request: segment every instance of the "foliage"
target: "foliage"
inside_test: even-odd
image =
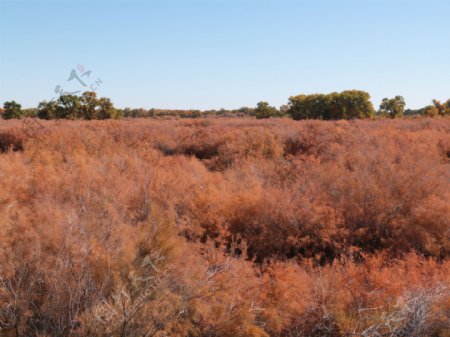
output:
[[[4,131],[0,132],[0,153],[2,153],[10,151],[22,151],[23,149],[23,145],[24,135],[20,132],[17,130],[7,130],[9,131]]]
[[[84,119],[88,120],[97,119],[138,118],[158,118],[162,119],[173,118],[236,117],[255,117],[259,119],[274,117],[291,116],[294,120],[307,119],[335,120],[344,119],[361,119],[373,117],[375,112],[368,93],[363,91],[355,90],[349,90],[339,93],[304,95],[289,97],[289,103],[283,105],[278,109],[263,101],[259,102],[256,108],[245,107],[229,110],[224,109],[216,110],[184,110],[131,108],[119,109],[114,108],[113,104],[109,98],[97,98],[96,92],[84,92],[81,96],[69,95],[61,95],[57,101],[41,101],[37,108],[18,109],[14,101],[4,103],[8,105],[14,102],[7,113],[0,107],[0,113],[6,119],[16,119],[24,117],[38,117],[42,119]],[[437,100],[433,100],[433,104],[424,108],[416,110],[409,109],[405,111],[405,102],[402,96],[397,96],[391,99],[386,98],[382,101],[378,115],[384,117],[397,118],[405,116],[426,116],[430,117],[450,115],[450,99],[443,103]]]
[[[396,96],[392,99],[384,98],[381,103],[380,106],[379,114],[386,117],[395,118],[402,117],[404,113],[406,103],[405,102],[404,98],[401,96]]]
[[[81,105],[79,97],[75,95],[61,95],[57,101],[58,104],[56,108],[56,115],[58,119],[78,119],[81,115]]]
[[[4,111],[2,117],[5,119],[19,119],[23,116],[22,115],[21,105],[12,100],[13,101],[8,101],[3,104],[3,107]]]
[[[88,120],[95,119],[95,118],[97,114],[97,106],[99,103],[95,92],[84,92],[81,97],[80,100],[82,105],[81,108],[81,114],[84,118]]]
[[[166,118],[170,117],[191,118],[199,118],[211,116],[232,117],[243,117],[254,116],[254,108],[246,107],[242,107],[238,109],[228,110],[224,109],[216,110],[182,110],[160,109],[153,109],[136,108],[132,109],[130,108],[126,108],[120,111],[124,117],[139,118]]]
[[[439,112],[438,108],[435,107],[437,106],[431,105],[427,106],[423,109],[423,115],[429,117],[434,117],[438,116]]]
[[[122,112],[114,108],[113,104],[109,98],[97,98],[96,93],[94,92],[84,92],[81,97],[74,95],[61,95],[57,101],[43,102],[39,103],[38,108],[37,116],[42,119],[84,119],[88,120],[95,119],[116,119],[122,117]]]
[[[48,101],[43,101],[39,103],[37,117],[41,119],[57,119],[58,117],[58,111],[57,113],[58,107],[58,102],[54,101],[46,102]]]
[[[262,119],[279,116],[279,114],[278,110],[274,107],[270,106],[268,102],[264,102],[262,101],[257,103],[257,106],[254,111],[256,119]]]
[[[328,120],[345,119],[364,118],[371,117],[374,113],[374,109],[370,100],[370,96],[367,92],[355,90],[350,90],[339,93],[324,94],[302,95],[294,96],[289,98],[289,112],[294,120],[307,119],[319,119]]]
[[[442,103],[438,100],[434,99],[433,102],[433,104],[437,110],[437,112],[438,114],[443,116],[448,115],[450,115],[450,99],[448,100],[444,103]]]
[[[434,118],[363,120],[337,122],[237,119],[69,121],[4,121],[0,126],[0,187],[0,335],[80,337],[89,336],[277,337],[308,336],[385,336],[449,337],[449,204],[450,126],[448,117]]]

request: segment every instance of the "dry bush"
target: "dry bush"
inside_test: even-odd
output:
[[[450,322],[448,301],[450,301],[448,263],[440,264],[412,254],[400,260],[389,260],[384,253],[373,257],[366,257],[365,263],[357,263],[347,259],[322,267],[305,264],[297,265],[290,263],[276,263],[269,266],[264,275],[265,283],[262,306],[268,309],[264,313],[269,324],[267,328],[273,335],[292,336],[377,336],[381,335],[396,336],[402,331],[408,336],[407,331],[416,331],[418,336],[444,336]]]
[[[24,138],[17,130],[12,130],[10,131],[4,132],[0,132],[0,153],[2,153],[10,151],[21,151],[23,150],[23,146]]]
[[[0,167],[0,332],[10,336],[254,336],[331,336],[388,334],[395,319],[395,333],[447,337],[449,299],[448,256],[450,249],[450,201],[448,148],[450,128],[449,118],[399,120],[318,122],[314,121],[224,119],[197,120],[57,121],[32,122],[6,121],[0,127],[1,154]]]

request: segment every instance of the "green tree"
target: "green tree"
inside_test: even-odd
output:
[[[278,111],[275,107],[270,106],[268,102],[267,102],[262,101],[257,103],[257,106],[254,111],[256,119],[262,119],[279,116]]]
[[[250,107],[242,107],[237,110],[237,114],[244,116],[254,116],[255,112],[255,109]]]
[[[88,120],[95,119],[96,117],[97,111],[96,111],[98,104],[99,106],[99,101],[95,92],[91,91],[88,91],[83,93],[80,99],[80,109],[81,117]]]
[[[370,96],[367,92],[356,90],[350,90],[339,93],[323,94],[301,95],[290,97],[288,105],[288,111],[294,120],[307,119],[318,119],[331,120],[342,119],[365,118],[373,116],[374,112],[373,106],[370,100]]]
[[[21,117],[27,117],[32,118],[37,116],[37,109],[35,108],[29,108],[25,109],[22,109],[21,115],[23,116]]]
[[[319,116],[323,114],[323,110],[322,106],[324,101],[324,95],[317,94],[311,95],[302,95],[304,94],[295,96],[289,98],[289,107],[288,111],[291,116],[294,120],[309,119],[314,119],[319,118]]]
[[[109,98],[107,98],[101,97],[98,102],[99,104],[99,108],[97,112],[96,119],[102,119],[119,118],[122,116],[118,115],[122,112],[114,108],[113,104]]]
[[[444,114],[446,115],[450,115],[450,99],[448,99],[445,104],[446,108],[445,106]]]
[[[434,117],[438,115],[439,115],[439,109],[434,105],[430,105],[423,108],[423,115],[430,117]]]
[[[57,101],[46,102],[46,101],[39,103],[38,110],[38,117],[44,119],[85,119],[89,120],[94,119],[98,119],[119,118],[123,116],[123,110],[118,110],[114,108],[113,104],[109,98],[97,98],[96,92],[84,92],[81,97],[73,95],[61,95]]]
[[[439,115],[444,116],[446,115],[450,115],[450,99],[445,102],[446,103],[442,103],[438,100],[434,99],[433,101],[433,105],[435,106],[437,110]]]
[[[38,108],[37,117],[41,119],[48,119],[46,120],[58,118],[57,117],[58,102],[54,101],[46,102],[48,101],[43,101],[39,103]]]
[[[341,113],[340,118],[344,119],[367,118],[373,117],[375,110],[372,103],[370,99],[370,94],[364,91],[356,90],[347,90],[337,95],[338,102],[340,102]]]
[[[404,113],[406,104],[404,98],[401,96],[394,96],[396,97],[390,99],[388,98],[384,98],[381,103],[380,105],[379,114],[382,116],[393,118],[402,117]]]
[[[4,109],[3,118],[6,119],[19,119],[23,116],[22,115],[21,105],[12,100],[13,101],[8,101],[4,103],[3,107]]]
[[[56,112],[56,118],[67,119],[77,119],[81,117],[80,100],[78,96],[74,95],[61,95],[58,100],[58,104]]]

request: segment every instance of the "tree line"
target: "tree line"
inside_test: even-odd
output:
[[[299,95],[290,97],[288,103],[277,108],[264,101],[259,101],[255,107],[242,107],[238,109],[202,110],[186,110],[129,108],[121,109],[115,108],[111,100],[105,97],[98,98],[95,92],[84,92],[81,96],[71,95],[61,95],[57,100],[45,101],[40,102],[36,108],[22,109],[21,105],[13,100],[5,102],[0,112],[1,116],[5,119],[18,119],[26,117],[37,117],[43,119],[78,119],[93,120],[127,118],[142,118],[173,117],[194,118],[212,116],[245,117],[254,117],[261,119],[280,117],[289,117],[295,120],[312,119],[327,120],[350,119],[360,119],[377,117],[394,118],[419,115],[432,117],[450,115],[450,99],[443,103],[435,99],[432,104],[417,110],[405,109],[406,105],[405,100],[402,96],[397,96],[383,99],[378,110],[375,109],[371,101],[369,93],[359,90],[347,90],[339,93]]]
[[[121,111],[115,108],[110,99],[105,97],[97,98],[96,92],[84,92],[81,96],[71,95],[61,95],[57,100],[45,101],[40,102],[37,108],[33,109],[22,109],[20,104],[14,101],[4,102],[2,117],[5,119],[19,119],[25,117],[37,117],[43,119],[84,119],[88,120],[95,119],[100,119],[121,118]]]
[[[290,117],[295,120],[312,119],[327,120],[350,119],[360,119],[377,117],[392,118],[400,118],[406,116],[426,116],[430,117],[450,115],[450,99],[443,103],[435,99],[433,100],[433,104],[417,110],[405,109],[406,105],[405,99],[399,95],[392,98],[383,98],[378,110],[375,109],[370,99],[369,93],[358,90],[348,90],[339,93],[300,95],[290,97],[288,104],[282,106],[278,109],[272,106],[267,102],[259,102],[254,110],[255,117],[259,119],[284,116]]]

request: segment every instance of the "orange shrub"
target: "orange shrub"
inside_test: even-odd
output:
[[[448,336],[450,223],[449,118],[328,122],[312,121],[229,119],[209,119],[192,120],[56,121],[4,121],[0,127],[0,334],[11,336],[256,336],[340,336],[395,333],[418,336]],[[421,324],[413,325],[419,312]]]

